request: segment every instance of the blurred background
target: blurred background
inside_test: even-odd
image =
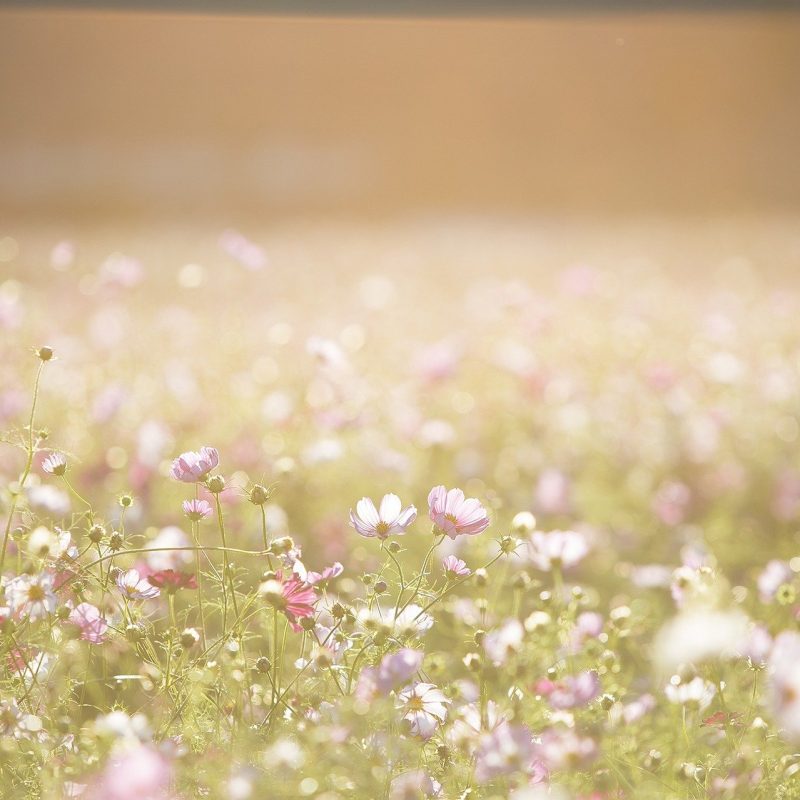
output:
[[[4,9],[0,13],[0,209],[3,217],[88,221],[243,220],[263,224],[286,218],[380,218],[428,215],[634,217],[787,216],[800,210],[800,12],[565,13],[513,18],[294,18],[96,11]]]

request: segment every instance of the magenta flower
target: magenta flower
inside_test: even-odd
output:
[[[105,633],[108,627],[106,620],[102,617],[98,608],[89,603],[83,602],[74,608],[69,615],[68,621],[80,629],[80,639],[96,644],[101,643],[105,641]]]
[[[480,533],[488,527],[490,523],[487,511],[477,499],[473,498],[467,499],[461,489],[456,488],[448,491],[444,486],[440,485],[433,488],[428,496],[429,516],[437,528],[443,533],[454,539],[459,535],[475,535]]]
[[[116,579],[117,586],[127,599],[150,599],[160,596],[160,589],[150,584],[148,580],[141,577],[139,571],[135,569],[131,569],[119,574]]]
[[[200,499],[193,499],[183,501],[182,507],[185,515],[192,521],[199,521],[208,518],[213,512],[211,505],[206,500]]]
[[[467,566],[465,562],[454,555],[448,555],[442,562],[442,567],[445,572],[447,578],[451,580],[466,577],[473,573]]]
[[[351,524],[359,534],[365,537],[385,539],[390,535],[395,534],[400,535],[405,533],[409,525],[416,519],[417,511],[413,505],[403,509],[400,499],[396,494],[385,494],[378,510],[371,499],[364,497],[356,504],[356,512],[350,511]]]
[[[275,579],[266,581],[260,588],[261,594],[278,610],[284,613],[294,631],[298,632],[303,629],[298,623],[298,619],[314,616],[314,607],[318,599],[315,588],[293,573],[284,579],[282,572],[278,572]]]
[[[201,482],[207,477],[210,471],[219,465],[219,453],[214,447],[203,446],[199,452],[189,451],[182,454],[173,461],[170,474],[176,480],[189,483]]]

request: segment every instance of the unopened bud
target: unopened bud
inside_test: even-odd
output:
[[[225,478],[221,475],[214,475],[207,478],[206,485],[209,491],[214,494],[220,494],[225,488]]]

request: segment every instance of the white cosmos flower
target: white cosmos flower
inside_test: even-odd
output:
[[[425,739],[431,738],[437,726],[445,720],[447,715],[447,705],[451,702],[434,684],[417,682],[405,688],[398,694],[396,708],[403,711],[403,718],[411,723],[411,730],[413,734]]]
[[[12,613],[22,618],[26,617],[33,621],[44,617],[54,612],[57,606],[57,599],[53,589],[53,576],[48,573],[40,573],[36,575],[21,575],[9,581],[5,588],[6,601],[11,609]]]

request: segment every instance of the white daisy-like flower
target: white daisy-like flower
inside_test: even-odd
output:
[[[5,588],[6,600],[13,614],[21,618],[27,618],[33,621],[44,617],[54,612],[57,606],[57,599],[53,589],[53,576],[49,573],[44,572],[36,575],[21,575],[9,581]]]
[[[410,685],[398,693],[396,709],[403,711],[403,719],[410,721],[412,734],[428,740],[433,734],[437,726],[445,720],[447,715],[447,705],[451,702],[434,684],[417,682]]]

